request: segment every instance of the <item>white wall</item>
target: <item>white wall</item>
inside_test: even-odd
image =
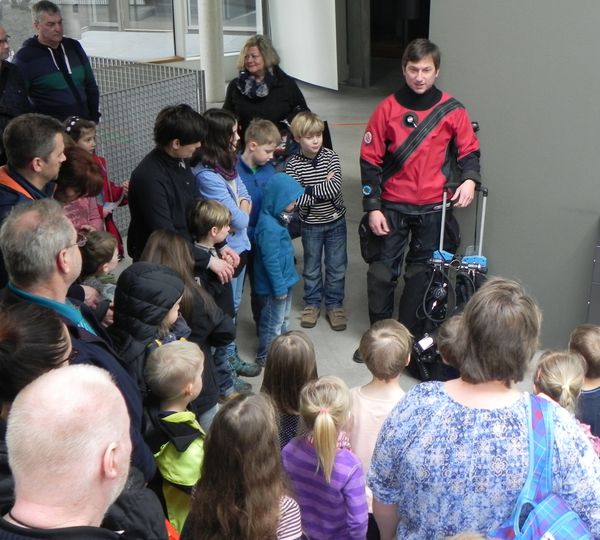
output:
[[[281,58],[281,67],[291,76],[309,83],[338,90],[338,61],[336,39],[336,11],[335,0],[269,0],[269,16],[273,43]]]

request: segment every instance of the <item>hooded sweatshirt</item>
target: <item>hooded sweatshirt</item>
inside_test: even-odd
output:
[[[125,368],[136,380],[143,396],[146,392],[146,386],[144,378],[144,370],[146,357],[165,317],[184,292],[184,284],[178,273],[167,267],[149,262],[136,262],[124,270],[119,277],[114,300],[114,322],[109,331]]]
[[[255,255],[254,286],[257,294],[272,296],[283,296],[299,280],[299,276],[295,269],[293,245],[287,228],[280,220],[279,215],[287,206],[298,199],[305,192],[299,183],[285,173],[277,173],[264,185],[262,205],[255,231],[255,240],[258,251]]]
[[[36,36],[26,40],[15,56],[14,62],[21,70],[29,97],[33,105],[35,112],[49,115],[61,121],[72,115],[76,115],[98,123],[100,117],[99,108],[99,90],[87,56],[79,42],[70,38],[64,38],[56,49],[40,44]],[[65,77],[70,76],[79,95],[79,101],[74,95]]]

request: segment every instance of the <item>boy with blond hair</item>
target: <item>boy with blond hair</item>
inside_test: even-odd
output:
[[[359,349],[366,365],[373,378],[368,384],[350,389],[352,401],[352,426],[348,433],[353,452],[359,457],[364,471],[368,471],[378,435],[384,421],[392,410],[405,394],[399,384],[400,375],[409,362],[412,348],[412,337],[406,327],[396,320],[386,319],[374,323],[361,339]],[[367,500],[369,508],[369,530],[377,530],[372,513],[372,493],[367,486]]]
[[[299,153],[291,156],[286,165],[286,173],[296,179],[305,189],[305,193],[298,202],[299,215],[302,224],[301,235],[304,254],[303,276],[304,280],[304,308],[302,313],[301,326],[305,328],[311,328],[315,326],[319,318],[322,301],[324,301],[328,320],[333,330],[339,331],[347,329],[347,317],[344,307],[345,276],[347,267],[345,207],[342,194],[342,176],[339,158],[333,150],[323,147],[324,122],[315,114],[309,111],[298,113],[291,122],[291,130],[295,140],[300,146]],[[321,269],[324,262],[324,277]]]
[[[204,356],[197,344],[183,340],[166,343],[152,351],[148,357],[145,369],[145,377],[149,389],[158,402],[158,407],[149,407],[149,413],[154,430],[149,441],[160,473],[163,479],[162,492],[169,521],[180,533],[189,510],[190,492],[198,480],[204,455],[204,442],[205,434],[192,411],[188,410],[190,403],[197,398],[202,388],[202,377]]]
[[[251,245],[251,249],[248,253],[247,270],[251,288],[251,306],[253,318],[257,327],[260,319],[260,314],[262,307],[260,296],[255,293],[253,284],[254,268],[254,256],[256,249],[254,233],[262,205],[262,190],[269,179],[275,174],[276,170],[271,162],[275,151],[281,140],[280,132],[274,123],[265,119],[254,119],[249,124],[244,135],[244,150],[236,164],[236,169],[250,196],[252,204],[247,231]]]
[[[579,353],[584,359],[586,363],[586,373],[576,412],[576,418],[581,422],[590,426],[593,435],[600,436],[600,325],[584,324],[575,328],[570,336],[569,351]]]

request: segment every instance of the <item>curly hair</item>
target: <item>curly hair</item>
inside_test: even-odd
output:
[[[252,539],[274,539],[279,519],[279,503],[285,491],[283,471],[280,458],[277,422],[274,408],[269,398],[263,394],[255,395],[238,395],[225,404],[215,416],[204,445],[204,456],[200,479],[195,488],[191,503],[189,517],[193,540]]]

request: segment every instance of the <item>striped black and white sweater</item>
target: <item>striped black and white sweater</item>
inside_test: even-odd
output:
[[[286,165],[286,173],[294,178],[305,188],[305,192],[298,201],[298,205],[301,221],[307,224],[323,224],[330,223],[339,219],[346,213],[342,192],[342,176],[339,158],[335,152],[323,146],[314,158],[308,158],[301,154],[297,154],[290,157]]]

